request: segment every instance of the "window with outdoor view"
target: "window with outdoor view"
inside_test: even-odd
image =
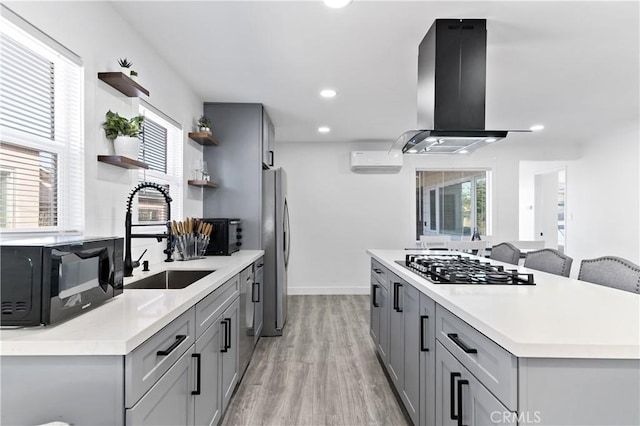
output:
[[[0,118],[0,231],[5,232],[40,232],[81,231],[83,227],[83,82],[83,68],[78,57],[3,6],[0,21]]]
[[[416,240],[419,240],[421,235],[449,235],[454,239],[469,240],[477,229],[478,235],[490,235],[489,210],[491,172],[486,170],[417,170],[416,175]]]

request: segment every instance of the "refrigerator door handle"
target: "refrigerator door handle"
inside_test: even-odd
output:
[[[283,236],[283,240],[285,257],[284,261],[286,266],[288,265],[290,250],[290,233],[289,214],[287,201],[285,198],[284,207],[284,213]]]

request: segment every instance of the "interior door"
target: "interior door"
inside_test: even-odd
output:
[[[545,241],[545,247],[558,249],[558,234],[559,216],[558,211],[560,202],[559,199],[559,192],[560,186],[559,171],[555,171],[535,175],[534,180],[535,201],[534,214],[534,236],[536,240]],[[562,207],[564,210],[564,203],[562,202]],[[564,213],[561,215],[564,220]]]

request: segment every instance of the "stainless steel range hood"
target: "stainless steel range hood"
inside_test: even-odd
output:
[[[391,149],[402,149],[402,153],[415,154],[439,154],[468,153],[506,137],[508,130],[485,130],[486,61],[486,19],[436,19],[419,46],[418,73],[418,126],[420,130],[410,130],[401,135]]]

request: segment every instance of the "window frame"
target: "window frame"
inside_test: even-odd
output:
[[[61,233],[78,234],[83,233],[85,224],[84,207],[84,67],[80,57],[32,25],[1,4],[1,12],[2,33],[20,45],[54,64],[54,112],[55,116],[53,138],[49,138],[9,127],[0,128],[2,143],[32,150],[49,152],[56,156],[57,166],[57,177],[56,184],[57,198],[56,225],[18,228],[0,228],[0,234],[10,238],[16,238],[41,234],[57,234]]]
[[[492,174],[493,172],[491,168],[481,167],[473,168],[416,168],[416,176],[416,227],[415,232],[416,238],[416,242],[420,242],[419,225],[418,219],[421,213],[423,222],[426,215],[431,216],[431,191],[435,191],[435,213],[436,221],[434,229],[431,218],[427,227],[423,226],[423,235],[433,234],[434,235],[447,235],[458,236],[458,234],[453,234],[441,232],[441,195],[444,188],[448,186],[459,184],[466,182],[471,182],[471,236],[473,233],[473,228],[477,227],[477,181],[482,178],[486,179],[485,183],[486,211],[485,235],[488,236],[492,235]],[[422,182],[418,174],[421,172],[457,173],[472,172],[484,172],[484,176],[477,175],[471,176],[464,176],[440,181],[434,185],[422,187]],[[429,199],[429,209],[425,209],[425,199]],[[422,206],[418,207],[419,199],[422,199]],[[460,233],[459,238],[465,238],[465,235]]]

